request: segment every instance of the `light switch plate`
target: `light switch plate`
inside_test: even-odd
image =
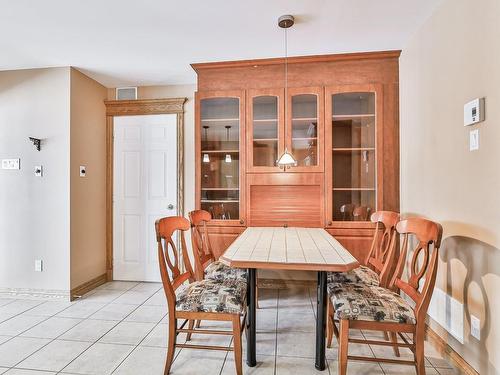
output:
[[[470,131],[470,143],[469,141],[470,147],[470,151],[478,150],[479,148],[479,129],[475,129]]]
[[[20,170],[20,159],[18,158],[16,159],[2,159],[2,169]]]
[[[480,340],[480,329],[481,331],[480,323],[480,319],[473,315],[470,315],[471,321],[471,335],[477,339],[478,340]]]
[[[40,166],[35,166],[34,169],[34,173],[36,177],[42,177],[43,173],[43,168],[40,164]]]
[[[85,177],[86,175],[86,167],[84,166],[80,166],[79,169],[80,177]]]

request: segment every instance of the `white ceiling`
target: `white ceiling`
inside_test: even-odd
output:
[[[73,65],[108,87],[134,85],[182,84],[195,82],[196,78],[189,63],[200,62],[275,57],[283,55],[283,31],[277,27],[277,18],[284,13],[296,16],[296,24],[289,32],[289,55],[301,55],[401,49],[409,37],[426,19],[442,0],[178,0],[0,0],[0,70]]]

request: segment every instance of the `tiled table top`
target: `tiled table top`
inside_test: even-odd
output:
[[[360,266],[357,261],[338,241],[322,228],[307,228],[259,227],[249,227],[231,244],[219,260],[232,267],[241,268],[276,269],[323,271],[347,271]]]

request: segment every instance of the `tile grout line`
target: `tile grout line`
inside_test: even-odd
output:
[[[65,366],[63,368],[59,373],[61,373],[76,360],[80,357],[96,344],[100,342],[98,341],[101,339],[113,329],[121,323],[128,317],[133,313],[155,294],[157,292],[156,290],[149,298],[145,300],[142,304],[136,305],[136,308],[126,315],[120,320],[111,328],[98,338],[86,349],[76,357],[72,360]],[[117,297],[108,303],[100,309],[94,312],[91,316],[100,311],[105,307],[110,305],[119,298],[126,293],[130,291],[141,283],[137,283],[137,284],[125,290]],[[104,343],[99,343],[101,344],[116,345],[133,346],[128,344]],[[113,369],[111,373],[112,373],[121,365],[123,361],[122,361]],[[126,356],[124,360],[136,349],[137,345],[136,345],[127,356]],[[145,337],[149,334],[152,330],[150,330]],[[84,319],[84,320],[88,320],[88,317]]]
[[[88,320],[88,316],[87,318],[81,318],[81,322],[70,328],[55,338],[52,339],[44,345],[15,364],[12,368],[14,368],[22,362],[35,354],[44,348],[75,327],[83,322],[83,321]],[[49,316],[44,320],[22,332],[14,337],[25,337],[23,336],[19,336],[23,333],[39,325],[40,324],[45,322],[52,318],[57,317],[57,315],[70,308],[74,306],[83,299],[78,299],[75,303],[54,314]],[[98,341],[94,341],[90,346],[74,359],[67,365],[63,367],[64,368],[56,373],[58,373],[62,371],[71,363],[82,354],[95,344]],[[90,315],[90,316],[101,310],[108,305],[112,303],[112,300]],[[130,290],[131,289],[127,289],[122,292],[120,296]],[[60,318],[78,319],[79,318],[61,317]],[[43,304],[42,303],[32,308],[34,308]],[[42,338],[36,338],[39,339],[44,339]],[[94,293],[90,294],[93,295]],[[105,332],[108,333],[109,331]]]

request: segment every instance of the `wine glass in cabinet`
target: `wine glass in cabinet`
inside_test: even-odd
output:
[[[244,157],[244,130],[242,93],[238,91],[233,93],[205,93],[197,95],[197,142],[197,187],[196,192],[197,207],[210,212],[214,220],[242,222],[244,218],[241,201],[242,171],[241,164]]]

